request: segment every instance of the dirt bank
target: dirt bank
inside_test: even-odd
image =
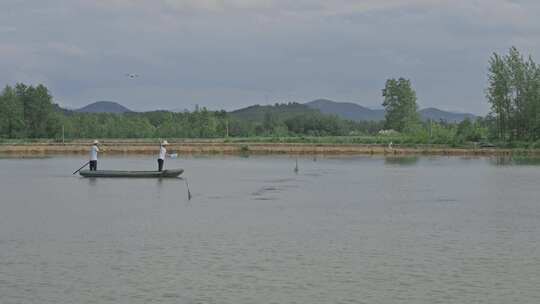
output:
[[[226,143],[204,142],[182,142],[180,143],[172,143],[168,148],[169,153],[192,154],[245,154],[249,153],[258,154],[295,154],[362,155],[416,155],[420,154],[429,155],[471,155],[486,156],[519,154],[540,155],[540,150],[485,149],[473,149],[430,147],[426,146],[413,148],[395,146],[391,149],[385,146],[378,145],[324,144],[264,143]],[[27,143],[25,144],[0,144],[0,153],[7,154],[36,155],[59,154],[73,154],[88,153],[91,144],[83,143],[68,143],[64,144],[48,143]],[[105,154],[157,154],[159,146],[153,143],[135,142],[105,142],[100,146]]]

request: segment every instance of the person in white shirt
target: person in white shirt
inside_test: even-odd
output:
[[[97,162],[98,152],[100,152],[98,145],[99,144],[98,140],[94,140],[93,144],[90,151],[90,163],[89,161],[90,167],[90,171],[96,171],[97,169]]]
[[[167,155],[167,151],[165,147],[166,146],[168,145],[168,142],[165,140],[161,143],[160,148],[158,160],[158,171],[162,172],[164,163],[165,158]]]

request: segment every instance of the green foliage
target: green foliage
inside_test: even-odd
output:
[[[341,135],[346,135],[346,126],[344,122],[335,116],[325,115],[318,113],[311,114],[303,114],[290,118],[285,121],[285,124],[292,134],[304,134],[312,136]]]
[[[535,63],[531,57],[525,59],[515,47],[512,47],[507,55],[503,56],[497,54],[493,54],[489,63],[488,82],[488,87],[486,91],[486,95],[492,111],[492,115],[496,122],[496,137],[501,140],[505,141],[524,140],[535,140],[540,139],[540,67]]]
[[[402,145],[447,143],[456,141],[454,137],[457,133],[466,140],[473,140],[476,128],[471,129],[469,121],[460,126],[440,124],[423,125],[414,118],[404,123],[405,134],[378,136],[377,134],[384,126],[385,122],[364,121],[358,122],[344,120],[332,115],[326,115],[296,103],[278,104],[271,106],[256,106],[251,109],[249,115],[245,112],[240,115],[223,111],[210,111],[203,107],[193,112],[174,113],[165,111],[117,114],[101,113],[78,113],[63,111],[52,103],[52,97],[44,86],[35,87],[19,84],[14,88],[7,86],[0,96],[0,137],[9,139],[22,138],[29,140],[33,138],[46,138],[59,139],[63,127],[66,140],[88,138],[212,138],[224,138],[228,135],[227,142],[257,141],[266,142],[300,142],[320,144],[329,143],[342,144],[381,144],[386,145],[391,142]],[[255,116],[261,119],[250,119]]]
[[[319,113],[319,110],[312,109],[305,105],[293,102],[287,103],[277,103],[273,105],[255,105],[242,109],[231,112],[230,116],[234,118],[254,122],[262,122],[268,119],[275,119],[279,117],[280,120],[285,120],[299,115],[306,114]]]
[[[470,142],[480,142],[488,139],[488,128],[484,125],[482,120],[480,119],[476,121],[471,121],[470,119],[466,119],[460,123],[457,127],[457,131],[456,135],[460,141],[465,142],[469,141]]]
[[[514,47],[507,56],[493,55],[490,62],[488,96],[493,113],[476,121],[466,120],[458,124],[432,121],[421,122],[417,114],[416,95],[408,79],[389,79],[383,91],[384,105],[387,109],[386,122],[366,121],[356,122],[325,114],[297,103],[277,104],[270,106],[255,106],[230,113],[223,111],[211,111],[203,107],[191,112],[175,113],[164,111],[116,114],[100,113],[77,113],[63,110],[52,102],[52,96],[44,85],[32,86],[18,84],[14,87],[6,86],[0,94],[0,142],[34,141],[45,138],[54,141],[60,140],[63,129],[67,140],[91,138],[136,138],[152,140],[159,138],[226,138],[226,142],[259,142],[330,144],[389,144],[410,146],[429,145],[471,146],[475,143],[493,142],[501,147],[516,148],[538,148],[540,144],[540,68],[530,58],[526,61]],[[377,134],[384,128],[399,131],[399,133],[383,135]]]
[[[24,107],[21,100],[17,95],[12,87],[6,86],[0,95],[0,137],[15,138],[24,137]]]
[[[416,94],[411,85],[410,80],[402,78],[396,79],[388,79],[382,93],[384,100],[383,105],[386,110],[385,121],[386,119],[385,127],[400,132],[416,132],[419,126],[419,116],[417,112],[418,107],[416,101],[417,99]]]
[[[13,88],[7,85],[0,95],[0,137],[13,138],[50,138],[58,136],[61,117],[56,113],[55,108],[52,102],[52,97],[46,87],[41,84],[35,87],[26,85],[19,83]]]

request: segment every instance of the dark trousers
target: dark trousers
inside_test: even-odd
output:
[[[90,171],[96,171],[97,169],[97,160],[91,160],[89,164],[90,166]]]
[[[163,169],[164,160],[162,159],[158,159],[158,171],[160,171],[160,173]]]

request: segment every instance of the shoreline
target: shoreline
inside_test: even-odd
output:
[[[502,156],[521,155],[540,156],[540,149],[508,149],[486,148],[456,148],[432,146],[410,147],[395,146],[389,149],[386,145],[366,144],[334,144],[290,143],[267,143],[253,142],[231,143],[200,141],[202,142],[189,141],[191,142],[172,142],[167,148],[169,152],[183,154],[261,154],[322,155],[394,155],[398,156],[417,155],[464,156]],[[87,154],[92,144],[79,142],[72,143],[32,143],[0,144],[0,154],[17,155]],[[105,154],[158,154],[159,145],[154,143],[142,142],[105,141],[99,146]]]

